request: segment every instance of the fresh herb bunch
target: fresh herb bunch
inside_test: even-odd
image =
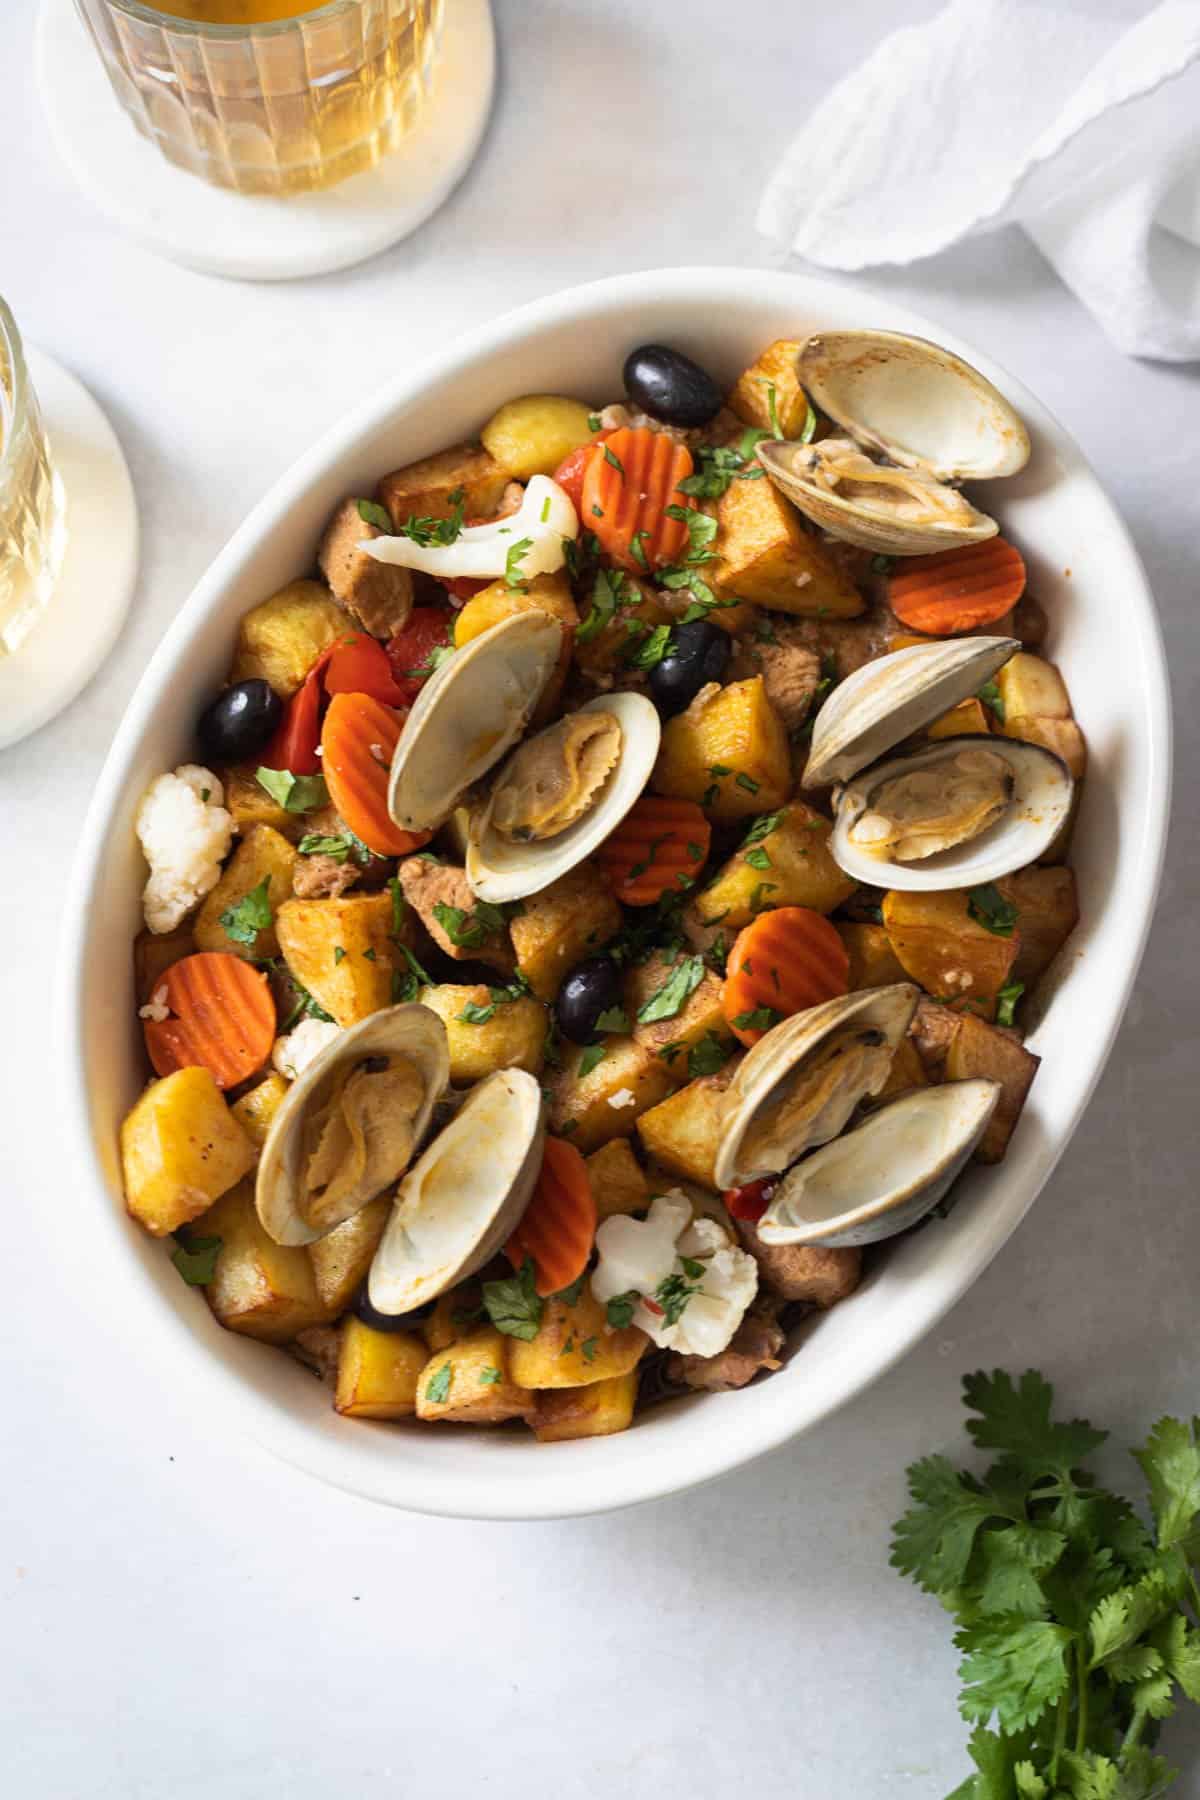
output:
[[[941,1600],[959,1623],[954,1642],[962,1652],[960,1712],[975,1728],[968,1747],[977,1769],[948,1800],[1157,1800],[1178,1774],[1153,1749],[1160,1722],[1174,1711],[1179,1694],[1200,1702],[1200,1595],[1195,1566],[1200,1556],[1200,1420],[1160,1419],[1135,1457],[1146,1477],[1154,1530],[1145,1527],[1125,1499],[1100,1487],[1081,1465],[1108,1437],[1085,1420],[1054,1421],[1052,1386],[1031,1370],[1016,1383],[1003,1371],[970,1374],[963,1383],[969,1434],[978,1448],[998,1453],[983,1479],[955,1469],[944,1455],[925,1457],[907,1470],[913,1505],[895,1528],[891,1564]]]

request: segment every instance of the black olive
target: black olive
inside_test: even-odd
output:
[[[647,344],[635,348],[625,360],[623,376],[627,394],[637,407],[654,418],[679,427],[692,428],[703,426],[717,414],[723,403],[721,391],[705,370],[681,352],[659,344]]]
[[[411,1330],[433,1311],[433,1302],[401,1315],[390,1315],[379,1312],[370,1302],[367,1282],[363,1281],[352,1303],[351,1310],[358,1319],[372,1329],[389,1333]]]
[[[721,681],[729,661],[731,646],[729,635],[706,620],[695,620],[676,627],[672,630],[665,655],[649,672],[649,685],[652,698],[660,713],[668,718],[685,709],[705,684]]]
[[[252,679],[239,682],[223,690],[201,715],[196,730],[205,759],[217,763],[233,763],[249,759],[264,747],[273,735],[283,715],[284,703],[264,679]]]
[[[558,992],[555,1009],[558,1026],[563,1036],[576,1043],[587,1044],[596,1038],[598,1020],[603,1013],[621,1005],[621,984],[617,967],[609,958],[601,956],[590,959],[576,966],[565,978]]]

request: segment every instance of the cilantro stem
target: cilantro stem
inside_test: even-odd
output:
[[[1130,1725],[1124,1736],[1120,1752],[1120,1760],[1123,1764],[1128,1754],[1137,1744],[1140,1739],[1149,1715],[1143,1707],[1136,1707]]]
[[[1188,1577],[1193,1607],[1198,1621],[1200,1621],[1200,1588],[1197,1584],[1195,1576],[1189,1569]]]
[[[1069,1693],[1065,1688],[1058,1701],[1055,1732],[1050,1769],[1050,1782],[1052,1787],[1057,1785],[1059,1765],[1061,1756],[1066,1747],[1066,1740],[1069,1720],[1070,1700]]]
[[[1075,1751],[1077,1755],[1082,1755],[1088,1744],[1088,1679],[1087,1660],[1082,1642],[1075,1645],[1077,1688],[1077,1715]]]

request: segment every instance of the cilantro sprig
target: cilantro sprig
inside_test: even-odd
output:
[[[970,1375],[963,1382],[970,1437],[997,1458],[982,1476],[956,1469],[944,1455],[929,1455],[908,1468],[911,1507],[894,1529],[891,1564],[938,1598],[957,1620],[961,1714],[974,1728],[968,1747],[976,1769],[949,1800],[1157,1800],[1177,1773],[1153,1750],[1160,1722],[1175,1710],[1180,1695],[1200,1703],[1200,1420],[1160,1419],[1134,1457],[1146,1478],[1153,1527],[1144,1525],[1124,1498],[1100,1487],[1084,1463],[1108,1437],[1085,1420],[1056,1420],[1051,1385],[1032,1370],[1018,1380],[997,1371]]]

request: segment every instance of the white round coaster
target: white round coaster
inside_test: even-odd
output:
[[[107,217],[150,249],[200,272],[247,280],[285,280],[328,273],[363,261],[409,235],[441,206],[475,158],[486,127],[495,87],[495,36],[489,0],[453,0],[447,11],[432,95],[417,125],[400,149],[372,169],[319,193],[280,198],[241,195],[208,184],[171,164],[143,139],[119,107],[93,44],[71,0],[43,0],[37,28],[36,61],[41,97],[58,149],[76,180]]]
[[[15,654],[0,658],[0,747],[8,746],[38,729],[74,699],[111,651],[126,617],[136,580],[139,538],[138,512],[131,478],[118,438],[96,401],[74,376],[44,353],[26,345],[30,379],[37,395],[52,455],[66,493],[66,544],[59,580],[45,610]]]

